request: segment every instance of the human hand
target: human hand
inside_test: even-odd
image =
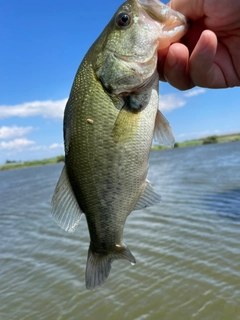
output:
[[[159,51],[159,56],[166,58],[159,61],[158,69],[160,76],[160,80],[167,81],[173,86],[181,90],[189,89],[195,86],[210,88],[224,88],[238,86],[240,85],[240,1],[232,0],[171,0],[169,5],[173,9],[182,13],[191,20],[192,23],[188,32],[183,38],[181,43],[174,43],[164,52]]]

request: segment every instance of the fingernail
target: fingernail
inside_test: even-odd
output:
[[[170,68],[171,66],[171,68],[174,67],[177,63],[177,59],[175,55],[171,49],[170,48],[167,56],[167,62]]]

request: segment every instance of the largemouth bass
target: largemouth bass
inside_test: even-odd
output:
[[[105,282],[110,272],[112,262],[116,259],[126,259],[135,264],[135,258],[122,240],[124,226],[128,215],[134,210],[138,210],[158,203],[161,199],[146,179],[148,168],[149,155],[154,135],[160,144],[171,146],[175,143],[170,125],[158,109],[158,88],[159,78],[156,69],[159,49],[165,48],[183,36],[187,28],[186,18],[156,0],[129,0],[122,4],[102,33],[86,54],[77,72],[65,110],[64,123],[65,164],[55,190],[52,202],[52,212],[54,220],[66,231],[73,232],[79,223],[82,213],[86,215],[90,238],[85,280],[87,289],[95,289]]]

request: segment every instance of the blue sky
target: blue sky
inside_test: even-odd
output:
[[[7,160],[22,160],[41,159],[63,154],[62,121],[64,107],[69,94],[76,71],[84,55],[110,19],[122,1],[118,0],[85,1],[73,0],[65,1],[47,0],[0,0],[0,41],[1,45],[0,56],[0,165]],[[189,91],[181,92],[166,83],[160,83],[160,107],[172,126],[177,141],[182,141],[214,134],[221,134],[240,131],[240,125],[239,88],[219,90],[208,90],[200,88],[195,88]]]

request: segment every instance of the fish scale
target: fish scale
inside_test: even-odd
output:
[[[133,263],[137,262],[123,241],[123,230],[128,215],[133,211],[153,205],[160,201],[160,197],[146,180],[149,155],[154,134],[160,144],[173,145],[174,139],[170,125],[158,109],[158,88],[159,78],[156,71],[157,61],[157,49],[164,48],[181,37],[186,30],[187,22],[184,16],[173,11],[156,0],[128,0],[118,9],[113,18],[87,53],[77,72],[65,110],[64,121],[65,164],[52,200],[52,212],[54,220],[65,230],[73,233],[79,222],[83,212],[86,216],[90,237],[90,242],[86,272],[86,289],[96,289],[105,282],[110,272],[112,260],[125,259]],[[164,25],[172,32],[165,34]]]

